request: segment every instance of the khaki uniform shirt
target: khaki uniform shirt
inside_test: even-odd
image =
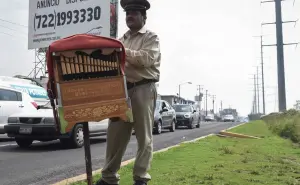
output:
[[[129,29],[120,40],[123,44],[126,49],[126,55],[125,74],[128,82],[133,82],[131,83],[137,82],[143,79],[153,79],[159,81],[160,75],[160,65],[161,59],[160,46],[160,42],[158,37],[156,33],[149,31],[144,27],[135,34],[131,34]]]

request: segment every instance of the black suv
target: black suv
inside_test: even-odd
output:
[[[182,126],[186,126],[191,129],[196,128],[194,127],[200,128],[200,118],[199,114],[196,109],[194,109],[193,105],[185,104],[177,104],[173,106],[176,112],[176,118],[177,122],[176,127]]]

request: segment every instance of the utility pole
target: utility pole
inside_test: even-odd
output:
[[[206,105],[205,104],[206,108],[205,106],[205,113],[206,111],[205,115],[207,116],[207,107],[208,101],[207,103],[208,90],[206,90],[206,101],[205,99]]]
[[[254,108],[255,106],[254,112],[256,115],[257,111],[257,96],[256,92],[257,94],[256,87],[256,75],[254,75]]]
[[[257,111],[259,115],[260,112],[260,102],[259,87],[259,81],[258,83],[259,77],[258,79],[259,73],[259,68],[257,65],[257,73],[256,77],[257,83],[256,81],[257,85],[257,102],[258,106],[257,104]]]
[[[284,58],[283,40],[282,21],[281,1],[282,0],[275,0],[276,21],[276,27],[277,47],[277,60],[278,80],[278,87],[279,107],[279,111],[285,111],[286,109],[286,96],[285,81],[285,77]]]
[[[264,63],[263,48],[263,37],[261,34],[260,38],[261,36],[261,76],[262,80],[261,78],[262,82],[262,91],[263,107],[263,112],[264,116],[266,114],[265,109],[265,92],[264,77]]]
[[[199,100],[198,98],[199,106],[200,112],[201,110],[201,105],[202,101],[201,90],[203,89],[202,86],[203,85],[197,85],[198,94],[200,95],[198,96]]]
[[[272,23],[262,23],[262,27],[264,25],[276,24],[276,38],[277,42],[276,44],[268,45],[262,45],[265,46],[276,46],[277,48],[277,68],[278,88],[278,101],[279,110],[277,111],[286,111],[286,98],[285,77],[284,56],[284,45],[298,45],[300,42],[296,43],[292,43],[284,44],[283,41],[283,33],[282,24],[285,23],[295,23],[296,25],[297,20],[295,21],[282,21],[282,12],[281,1],[283,0],[268,0],[260,2],[263,3],[268,3],[272,2],[273,4],[275,1],[275,7],[276,21]]]
[[[214,106],[216,95],[212,95],[212,101],[213,107],[212,111],[213,109],[213,115],[215,112],[215,106]]]

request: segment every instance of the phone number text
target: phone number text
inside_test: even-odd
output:
[[[35,14],[34,19],[34,29],[35,31],[41,29],[48,28],[52,28],[56,29],[56,27],[73,24],[77,24],[87,22],[95,21],[100,20],[101,16],[101,7],[97,6],[93,8],[90,7],[85,9],[76,10],[72,10],[65,12],[58,12],[54,11],[54,13],[47,14],[41,15]]]

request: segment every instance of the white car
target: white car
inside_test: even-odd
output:
[[[235,122],[235,119],[233,115],[225,115],[223,119],[224,122]]]
[[[9,137],[14,137],[17,143],[20,147],[28,147],[32,144],[34,140],[43,141],[48,141],[60,139],[61,143],[65,146],[73,148],[79,148],[83,146],[83,125],[79,124],[75,125],[70,133],[64,134],[60,134],[56,129],[56,127],[52,108],[49,101],[49,103],[43,106],[40,106],[38,110],[19,113],[10,115],[8,119],[8,124],[4,127],[5,131]],[[105,135],[107,130],[108,124],[108,119],[98,122],[89,122],[90,137],[95,137]]]
[[[205,121],[207,122],[211,121],[215,121],[215,116],[212,114],[207,114],[209,115],[205,116]]]
[[[20,113],[24,112],[24,111],[28,112],[32,111],[36,111],[38,106],[34,100],[28,94],[21,91],[17,90],[16,89],[2,86],[0,86],[0,134],[4,134],[4,127],[7,123],[8,118],[11,114]]]

